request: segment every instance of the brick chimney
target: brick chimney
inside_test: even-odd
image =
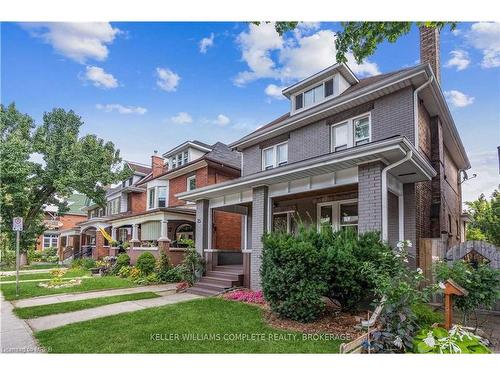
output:
[[[155,177],[165,172],[165,169],[164,164],[165,166],[164,159],[160,156],[158,155],[158,151],[155,150],[154,153],[151,158],[152,158],[152,176]]]
[[[419,27],[420,37],[420,63],[429,63],[437,80],[440,84],[440,32],[438,28],[431,28],[423,26]]]

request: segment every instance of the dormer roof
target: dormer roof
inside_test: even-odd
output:
[[[196,140],[189,140],[177,146],[170,150],[169,150],[162,155],[164,158],[168,158],[189,147],[191,147],[199,150],[205,152],[209,152],[212,150],[212,146],[200,141]]]

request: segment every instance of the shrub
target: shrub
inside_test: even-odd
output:
[[[133,266],[135,267],[131,267],[129,271],[129,276],[127,277],[133,281],[135,281],[141,278],[143,275],[142,271],[137,267]]]
[[[72,260],[71,264],[71,268],[75,269],[76,268],[83,268],[83,259],[81,258],[77,259]]]
[[[172,282],[170,283],[178,282],[182,281],[185,273],[184,267],[180,265],[177,266],[172,268],[168,270],[158,272],[158,276],[161,281],[164,282]]]
[[[450,278],[468,291],[468,295],[456,297],[454,301],[455,306],[463,313],[463,323],[466,324],[470,314],[480,307],[488,308],[492,308],[500,296],[500,271],[492,268],[483,262],[479,263],[474,267],[469,263],[463,260],[454,261],[449,267],[445,262],[439,262],[436,266],[435,271],[437,281],[442,282]]]
[[[413,351],[417,353],[454,354],[486,354],[491,352],[481,341],[480,337],[471,333],[460,326],[455,325],[448,332],[443,328],[439,327],[421,330],[415,337],[413,344]]]
[[[182,274],[181,280],[186,281],[192,286],[196,281],[202,275],[204,268],[204,260],[197,252],[194,247],[194,241],[186,239],[181,239],[179,243],[186,246],[185,255],[183,261],[179,270]]]
[[[141,274],[147,275],[153,272],[155,268],[156,259],[155,258],[152,253],[148,252],[144,252],[138,257],[136,267],[143,273]]]
[[[170,259],[168,255],[165,251],[161,251],[159,259],[156,262],[155,268],[157,273],[167,272],[171,267]]]
[[[130,266],[122,266],[117,273],[118,276],[124,278],[128,278],[130,275],[132,267]]]
[[[118,274],[122,267],[129,266],[130,264],[130,257],[129,255],[125,253],[120,253],[122,254],[119,254],[113,267],[112,272],[114,274]]]
[[[417,325],[421,328],[426,328],[430,326],[435,323],[441,323],[443,320],[443,315],[441,312],[435,311],[428,305],[424,303],[418,303],[412,306],[412,310],[415,315]]]
[[[303,322],[309,322],[317,318],[323,312],[324,304],[321,298],[327,291],[328,267],[325,261],[325,253],[321,246],[317,246],[322,237],[314,231],[301,228],[297,236],[283,233],[272,233],[263,236],[263,246],[261,274],[263,291],[265,298],[269,303],[273,311],[280,316]]]
[[[83,258],[82,261],[82,268],[87,269],[95,268],[96,266],[96,262],[94,259],[90,258]]]

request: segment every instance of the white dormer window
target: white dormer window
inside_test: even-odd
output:
[[[284,142],[279,144],[266,148],[262,150],[262,170],[266,170],[281,166],[286,165],[288,161],[288,142]]]
[[[334,89],[333,78],[331,78],[314,87],[304,91],[305,92],[300,93],[295,96],[295,110],[300,110],[300,109],[309,107],[324,100],[326,98],[334,94]]]
[[[186,149],[186,151],[182,152],[179,153],[169,158],[170,169],[174,169],[183,165],[187,164],[189,161],[189,153]]]
[[[331,132],[331,151],[334,152],[341,151],[348,148],[365,144],[371,142],[371,117],[369,113],[361,116],[354,118],[332,125]]]

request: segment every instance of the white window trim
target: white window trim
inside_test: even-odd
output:
[[[337,231],[341,229],[340,206],[343,204],[358,203],[358,216],[359,214],[359,204],[358,199],[348,199],[346,200],[332,201],[317,203],[317,213],[316,217],[317,229],[319,232],[321,228],[320,222],[321,212],[320,208],[326,206],[332,206],[332,224],[331,226],[333,231]],[[360,224],[352,224],[350,225],[341,225],[344,226],[355,226]]]
[[[168,187],[166,186],[159,186],[155,187],[156,191],[155,196],[155,202],[156,208],[160,208],[159,203],[159,197],[160,199],[159,190],[161,188],[165,188],[165,207],[160,207],[163,208],[167,208],[168,206],[168,193],[169,195]]]
[[[298,113],[302,111],[306,110],[322,103],[334,97],[336,97],[335,92],[335,75],[325,78],[322,82],[317,82],[305,88],[293,95],[292,106],[292,113]],[[323,92],[323,98],[320,100],[315,102],[308,106],[305,105],[305,93],[313,89],[318,86],[322,86]],[[325,92],[325,83],[330,80],[333,80],[334,90],[332,94],[328,96],[324,96]],[[298,109],[295,108],[296,104],[296,97],[302,93],[302,107]]]
[[[190,184],[192,180],[195,180],[196,182],[196,175],[191,176],[187,177],[186,182],[186,191],[189,191],[194,190],[190,188]]]
[[[148,189],[147,190],[147,204],[148,210],[151,210],[157,208],[157,202],[156,200],[157,196],[156,187],[152,187]],[[153,204],[151,207],[151,201],[150,197],[151,191],[154,191],[154,195]]]
[[[273,169],[278,167],[277,154],[278,147],[282,145],[287,145],[287,148],[286,163],[282,165],[284,165],[288,164],[288,141],[284,141],[276,144],[272,146],[264,148],[261,151],[261,167],[263,171],[266,170],[265,160],[264,155],[265,151],[268,150],[272,149],[273,151],[273,159],[272,168],[269,169]]]
[[[354,122],[357,120],[364,117],[368,117],[369,134],[368,143],[372,142],[372,127],[371,112],[367,112],[360,115],[335,123],[330,126],[330,152],[335,152],[335,145],[334,128],[342,125],[347,124],[348,134],[348,138],[347,149],[355,147],[355,143]]]
[[[44,233],[42,240],[42,250],[46,248],[54,247],[58,248],[59,246],[59,236],[55,234],[49,234],[45,235]],[[50,246],[46,247],[45,244],[45,237],[50,237]],[[55,237],[55,246],[52,246],[54,237]]]

